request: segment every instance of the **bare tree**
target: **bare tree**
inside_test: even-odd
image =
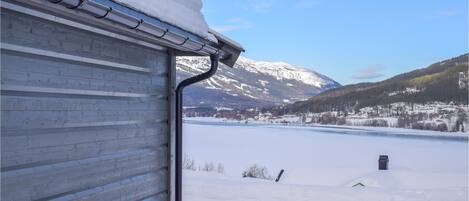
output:
[[[219,163],[218,162],[217,168],[217,172],[221,174],[224,174],[224,168],[223,164]]]
[[[195,162],[192,158],[191,159],[189,155],[185,154],[183,158],[183,169],[195,171],[196,169]]]
[[[204,167],[200,170],[204,171],[211,172],[215,170],[215,167],[213,163],[211,162],[209,163],[205,163]]]

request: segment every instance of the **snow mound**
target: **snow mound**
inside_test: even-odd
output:
[[[426,171],[420,171],[418,172],[406,170],[390,170],[388,171],[376,171],[366,175],[358,178],[346,184],[345,186],[353,186],[354,184],[361,183],[367,187],[381,188],[390,189],[454,189],[467,187],[466,174],[459,172],[448,172]],[[466,177],[462,176],[465,175]]]
[[[318,186],[292,185],[257,179],[248,179],[236,178],[202,172],[190,172],[188,171],[184,173],[185,181],[183,191],[183,195],[193,201],[212,201],[216,200],[233,201],[247,200],[252,201],[284,201],[288,200],[301,201],[310,201],[314,200],[323,201],[444,201],[467,201],[467,188],[429,189],[388,189],[368,187],[357,188],[345,186]]]
[[[114,0],[116,2],[139,11],[143,12],[148,15],[155,17],[163,21],[188,31],[202,37],[212,41],[217,41],[212,34],[209,34],[209,28],[201,11],[203,5],[201,0]]]

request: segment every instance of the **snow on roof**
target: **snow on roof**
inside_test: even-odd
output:
[[[148,15],[157,18],[162,21],[163,21],[204,38],[212,41],[217,42],[216,38],[211,34],[209,32],[209,28],[207,24],[201,11],[203,5],[201,0],[113,0],[130,8],[143,12]]]

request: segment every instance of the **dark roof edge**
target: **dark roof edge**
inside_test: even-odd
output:
[[[212,29],[209,29],[209,33],[213,34],[220,43],[220,41],[226,44],[228,44],[241,51],[241,52],[245,52],[245,50],[242,46],[242,45],[235,41],[220,33]]]
[[[110,21],[145,34],[150,35],[155,39],[164,43],[169,43],[171,47],[179,49],[181,51],[187,51],[202,55],[206,55],[219,54],[219,44],[184,30],[178,27],[162,21],[154,17],[149,16],[141,12],[117,3],[111,0],[48,0],[49,2],[61,5],[67,8],[77,10],[92,15],[98,19]]]
[[[209,33],[213,34],[218,41],[218,45],[221,50],[223,53],[223,55],[221,55],[220,62],[230,67],[233,67],[240,55],[240,53],[245,51],[245,50],[240,44],[233,40],[219,33],[212,29],[211,30],[210,28]]]
[[[210,29],[208,34],[213,34],[218,42],[214,42],[189,32],[178,27],[162,21],[161,20],[129,7],[119,4],[112,0],[44,0],[52,3],[61,5],[67,8],[80,11],[96,17],[97,19],[110,21],[128,28],[128,29],[148,35],[157,41],[183,52],[191,52],[200,55],[212,55],[216,54],[220,55],[220,62],[228,66],[233,67],[241,52],[245,51],[243,47],[238,43],[219,33],[214,30]]]

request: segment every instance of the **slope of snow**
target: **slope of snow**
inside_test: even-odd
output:
[[[255,61],[248,59],[244,57],[240,57],[238,63],[242,67],[249,71],[254,73],[258,73],[270,75],[274,77],[279,80],[296,80],[303,83],[320,88],[331,83],[324,76],[320,75],[313,71],[309,70],[283,62],[271,62]]]
[[[126,6],[145,13],[150,16],[155,17],[163,21],[176,26],[200,36],[209,40],[216,41],[216,40],[212,34],[209,34],[209,28],[207,24],[201,11],[203,5],[201,0],[113,0]]]
[[[309,85],[320,88],[334,83],[331,79],[326,77],[311,70],[309,70],[283,62],[265,62],[261,61],[259,62],[251,60],[241,56],[238,60],[236,64],[235,68],[242,68],[252,73],[269,75],[273,77],[278,80],[293,80]],[[183,64],[191,64],[190,66],[199,72],[203,72],[207,67],[209,65],[208,61],[202,61],[203,59],[199,57],[183,57],[176,60]],[[270,82],[263,80],[259,80],[260,84],[264,86]],[[178,70],[188,71],[179,67]],[[288,86],[294,86],[290,83],[287,83]]]
[[[183,194],[184,198],[193,201],[278,201],[378,201],[467,201],[467,189],[460,188],[442,189],[395,189],[391,190],[387,189],[371,187],[326,186],[293,185],[253,179],[246,179],[229,177],[214,173],[184,171],[184,183]]]
[[[184,152],[193,158],[196,165],[202,165],[208,162],[220,163],[224,165],[225,175],[201,172],[185,171],[184,195],[196,201],[217,200],[258,200],[273,201],[298,200],[345,201],[349,200],[372,201],[410,200],[415,201],[467,201],[468,191],[468,140],[453,141],[423,138],[413,138],[395,137],[405,135],[401,129],[385,131],[392,133],[394,137],[383,135],[345,135],[349,132],[366,132],[370,129],[323,127],[316,129],[297,127],[269,126],[242,124],[222,124],[214,120],[208,122],[195,124],[184,124],[185,142]],[[270,174],[275,177],[281,168],[286,170],[279,183],[265,180],[247,179],[241,177],[242,171],[254,164],[266,166]],[[382,154],[390,155],[389,170],[379,172],[377,158]],[[366,187],[351,187],[360,182]]]

